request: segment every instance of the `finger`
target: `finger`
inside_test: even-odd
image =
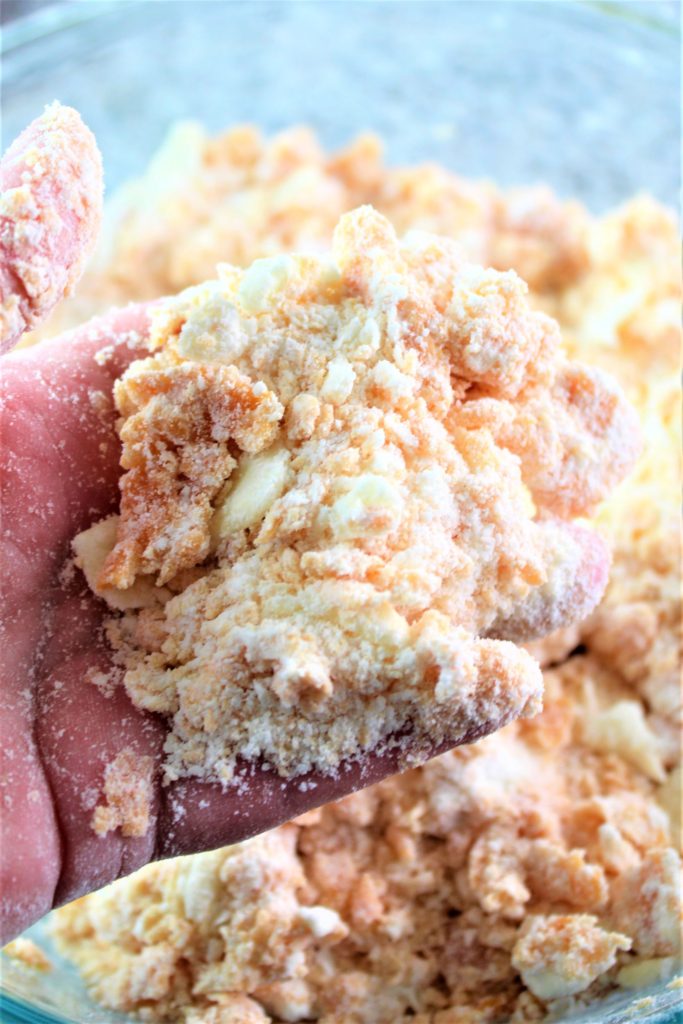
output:
[[[415,714],[400,736],[393,737],[380,752],[366,754],[341,764],[332,776],[313,772],[286,780],[262,766],[242,763],[229,787],[187,779],[162,788],[156,857],[169,857],[232,844],[272,828],[304,812],[371,785],[391,775],[422,763],[456,746],[470,743],[503,727],[519,715],[531,715],[541,709],[542,677],[537,664],[525,651],[494,640],[482,640],[479,645],[479,671],[471,686],[448,700],[431,704]]]
[[[135,346],[147,329],[146,308],[137,306],[96,321],[74,333],[3,357],[0,377],[0,495],[4,527],[0,540],[0,559],[3,569],[3,642],[0,646],[0,669],[7,699],[13,686],[20,692],[33,667],[35,652],[42,642],[46,591],[69,555],[72,536],[93,519],[106,514],[116,503],[119,450],[112,409],[107,407],[105,397],[111,394],[112,381],[138,352]],[[104,365],[95,361],[95,354],[108,346],[111,358]]]
[[[3,706],[0,726],[0,946],[50,910],[58,879],[60,852],[58,827],[54,814],[51,794],[32,731],[26,727],[32,715],[32,699],[28,692],[17,687],[7,688],[3,684]],[[4,630],[0,640],[4,661],[18,671],[12,660],[13,652]]]
[[[456,744],[445,740],[422,756],[408,757],[404,745],[342,765],[334,776],[325,776],[312,772],[287,781],[272,770],[259,765],[241,764],[232,785],[224,789],[219,783],[206,783],[191,779],[179,781],[162,790],[155,858],[159,859],[199,852],[237,843],[271,829],[307,811],[334,801],[439,755],[453,746],[476,741],[491,730],[483,725],[473,729]]]
[[[101,157],[94,138],[75,110],[54,103],[16,139],[0,164],[0,352],[13,345],[24,331],[38,325],[62,297],[70,292],[80,276],[98,234],[102,211],[103,181]]]
[[[609,549],[600,536],[592,530],[578,525],[550,520],[539,524],[544,536],[548,577],[545,583],[531,591],[527,597],[504,615],[497,618],[488,631],[489,636],[518,642],[524,642],[542,638],[566,626],[575,624],[586,618],[597,605],[607,585],[610,563]]]

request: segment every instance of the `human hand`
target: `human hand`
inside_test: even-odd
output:
[[[2,911],[4,935],[8,939],[53,907],[140,867],[153,858],[193,852],[239,841],[399,770],[406,752],[383,753],[351,765],[335,777],[307,776],[287,781],[268,771],[242,766],[242,785],[223,790],[219,785],[185,779],[162,787],[160,770],[166,728],[162,719],[142,713],[131,704],[122,686],[107,695],[92,683],[93,673],[111,671],[112,659],[102,628],[109,609],[88,590],[80,573],[71,572],[71,540],[80,531],[117,508],[119,456],[111,394],[113,382],[141,349],[148,326],[148,308],[136,305],[38,346],[14,352],[3,361],[2,449],[3,511],[2,558],[5,579],[2,666],[4,709],[2,724]],[[17,274],[17,250],[6,246],[1,252],[4,307],[20,311],[22,326],[33,326],[80,267],[91,236],[82,219],[66,219],[62,243],[41,234],[36,259],[48,280],[64,282],[38,294],[51,297],[34,303],[25,287],[31,252],[21,250],[22,275]],[[93,810],[100,800],[106,767],[124,750],[149,767],[151,778],[149,827],[143,836],[127,835],[119,828],[98,836],[92,828]],[[600,543],[578,531],[585,558],[563,590],[562,601],[573,609],[594,603],[604,584],[608,557]],[[521,608],[514,623],[507,621],[495,632],[520,638],[540,623],[544,631],[562,623],[562,603],[539,592],[532,607]],[[458,742],[470,742],[506,723],[511,704],[504,701],[499,714],[464,731]],[[63,195],[55,184],[44,183],[46,203],[61,204]],[[446,744],[418,754],[422,758],[439,754]],[[83,195],[83,209],[95,210],[96,202]]]

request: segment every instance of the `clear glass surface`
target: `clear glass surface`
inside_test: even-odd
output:
[[[374,130],[384,138],[390,163],[437,161],[465,176],[490,178],[507,185],[545,181],[563,196],[579,197],[596,213],[644,190],[673,206],[679,201],[679,48],[677,2],[614,3],[514,2],[430,2],[248,3],[207,0],[78,1],[39,10],[10,24],[3,32],[2,147],[55,97],[78,108],[97,136],[103,152],[109,190],[142,171],[174,120],[198,119],[214,132],[237,122],[255,122],[269,133],[298,122],[312,125],[327,148],[339,147],[363,130]],[[114,1024],[126,1019],[91,1004],[74,970],[55,954],[53,971],[41,974],[2,957],[1,1022]],[[643,992],[620,993],[574,1019],[589,1024],[681,1021],[683,990],[662,986]],[[53,954],[43,921],[28,933]]]

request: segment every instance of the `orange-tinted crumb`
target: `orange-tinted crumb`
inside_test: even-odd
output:
[[[138,756],[132,748],[125,748],[105,767],[103,791],[105,803],[95,808],[92,819],[92,828],[100,837],[118,828],[124,837],[139,837],[145,835],[149,827],[152,793],[153,762],[149,756]]]

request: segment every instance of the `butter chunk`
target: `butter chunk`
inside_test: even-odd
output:
[[[211,524],[211,534],[215,544],[241,530],[252,529],[262,520],[272,505],[282,494],[286,486],[290,456],[286,449],[277,449],[254,456],[245,456],[240,463],[224,497],[218,501]]]
[[[621,968],[617,975],[617,983],[620,987],[630,989],[643,989],[660,982],[667,981],[674,975],[681,962],[674,957],[659,957],[657,958],[645,958]]]
[[[606,753],[616,753],[640,770],[655,782],[664,782],[665,774],[657,737],[648,726],[641,703],[633,700],[620,700],[609,708],[587,716],[584,725],[584,739],[589,746]]]
[[[338,940],[346,935],[348,930],[337,911],[324,906],[302,906],[299,910],[299,918],[317,940],[331,937]]]
[[[287,433],[290,440],[295,441],[306,440],[312,436],[321,411],[320,400],[311,394],[303,393],[296,396],[292,401],[287,411],[286,420]]]
[[[96,595],[106,601],[111,608],[122,611],[133,609],[150,608],[168,599],[171,595],[167,588],[156,586],[152,577],[139,576],[131,587],[126,590],[100,584],[99,579],[107,558],[116,543],[119,517],[115,515],[102,520],[76,536],[72,543],[76,565],[82,570],[91,589]]]
[[[267,311],[273,298],[287,282],[293,269],[293,263],[290,257],[284,256],[278,256],[271,258],[256,260],[242,278],[238,293],[239,302],[243,310],[249,313],[259,313]]]
[[[321,397],[323,401],[338,405],[342,404],[348,398],[351,393],[355,379],[355,374],[351,365],[343,356],[338,356],[330,362],[321,392]]]
[[[337,500],[332,508],[330,517],[334,533],[340,537],[348,538],[365,534],[377,534],[385,532],[395,526],[400,516],[402,504],[400,492],[392,482],[374,473],[367,473],[357,479],[349,491]]]

